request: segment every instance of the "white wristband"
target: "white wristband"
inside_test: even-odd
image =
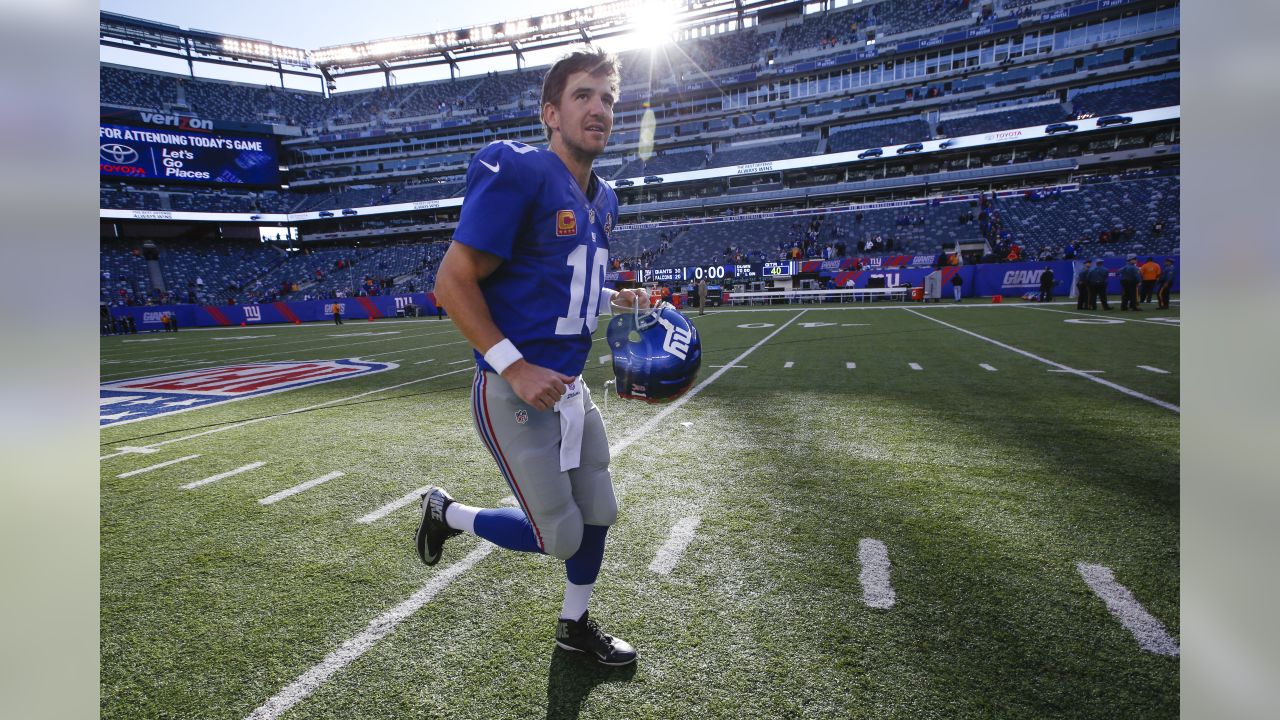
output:
[[[600,307],[605,308],[612,308],[612,298],[617,295],[618,291],[605,287],[601,287],[600,303]]]
[[[524,357],[509,339],[505,338],[484,353],[484,360],[500,375],[512,364]]]

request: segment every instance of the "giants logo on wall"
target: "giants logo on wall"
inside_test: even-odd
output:
[[[205,368],[100,384],[100,427],[128,423],[229,402],[357,376],[362,376],[397,368],[398,364],[363,361],[355,359],[291,361],[237,364],[213,368]]]
[[[246,322],[257,322],[261,321],[261,314],[260,307],[256,305],[248,305],[242,306]]]

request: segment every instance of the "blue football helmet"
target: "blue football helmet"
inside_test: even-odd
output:
[[[651,309],[641,311],[621,310],[611,321],[607,329],[607,340],[612,353],[617,395],[625,399],[637,399],[652,403],[667,403],[683,395],[695,382],[701,361],[700,339],[694,325],[670,304],[662,303]]]

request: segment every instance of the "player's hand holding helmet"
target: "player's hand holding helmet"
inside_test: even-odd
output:
[[[635,308],[618,313],[610,322],[607,331],[607,340],[612,353],[617,395],[626,399],[639,399],[651,403],[667,403],[683,395],[695,383],[701,360],[700,340],[695,326],[669,303],[661,302],[648,309]]]

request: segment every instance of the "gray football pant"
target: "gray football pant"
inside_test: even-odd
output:
[[[585,409],[580,465],[566,472],[560,470],[561,425],[558,412],[538,411],[517,396],[507,381],[493,372],[477,370],[472,392],[473,414],[477,431],[497,463],[517,502],[530,521],[540,546],[545,553],[567,560],[580,546],[584,524],[611,526],[617,519],[617,504],[609,470],[609,445],[598,407],[594,403],[585,382],[581,382]]]

